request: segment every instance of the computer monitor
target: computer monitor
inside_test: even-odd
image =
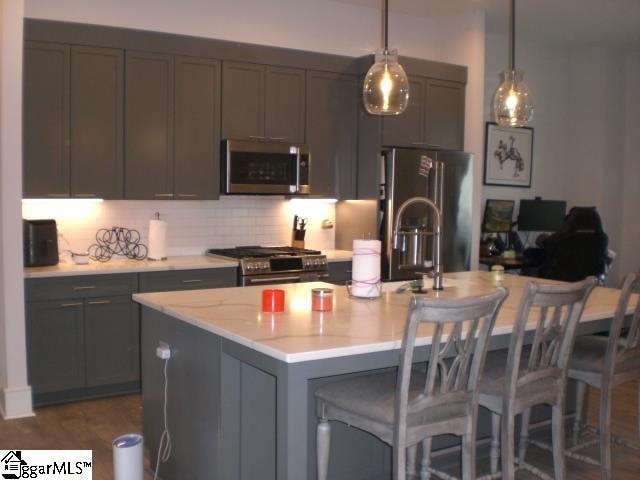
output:
[[[505,200],[487,199],[482,227],[483,232],[492,233],[501,233],[510,231],[512,223],[512,218],[515,202],[512,200]]]
[[[535,199],[533,200],[520,200],[518,220],[518,231],[548,232],[554,232],[560,229],[566,213],[566,201],[560,201]]]

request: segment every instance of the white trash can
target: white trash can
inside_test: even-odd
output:
[[[143,480],[143,439],[142,435],[136,434],[126,434],[120,436],[113,440],[112,444],[113,450],[113,460],[114,480]]]

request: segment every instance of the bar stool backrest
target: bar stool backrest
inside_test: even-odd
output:
[[[567,284],[545,284],[532,281],[525,285],[511,338],[508,356],[505,381],[505,405],[512,404],[518,390],[532,383],[551,378],[556,380],[554,392],[536,392],[543,396],[560,392],[563,384],[570,353],[573,347],[576,329],[588,297],[596,283],[596,277],[589,277],[583,281]],[[528,355],[526,368],[522,368],[520,364],[526,327],[529,323],[534,323],[533,339]]]
[[[624,280],[619,299],[610,330],[604,366],[606,372],[612,373],[616,364],[620,364],[634,358],[640,358],[640,272],[635,272],[627,275]],[[626,337],[621,337],[621,333],[627,316],[627,312],[632,301],[635,301],[635,307],[631,315],[631,319],[628,331]]]
[[[499,308],[507,295],[507,290],[501,287],[493,293],[487,295],[457,299],[413,297],[409,310],[402,345],[395,401],[395,419],[394,446],[396,451],[403,451],[407,422],[407,416],[438,405],[466,402],[472,407],[477,404],[478,386],[479,378],[483,368],[489,339]],[[432,344],[422,393],[409,401],[409,392],[416,335],[419,325],[426,323],[433,327]]]

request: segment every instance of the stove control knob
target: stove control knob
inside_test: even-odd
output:
[[[260,268],[264,270],[270,269],[269,268],[269,262],[263,262],[260,264]]]

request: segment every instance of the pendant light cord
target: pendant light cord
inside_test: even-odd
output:
[[[384,49],[386,53],[388,50],[388,0],[384,0]]]
[[[509,50],[510,48],[509,54],[510,70],[515,70],[515,23],[515,0],[510,0],[510,18],[509,37],[510,35]]]

